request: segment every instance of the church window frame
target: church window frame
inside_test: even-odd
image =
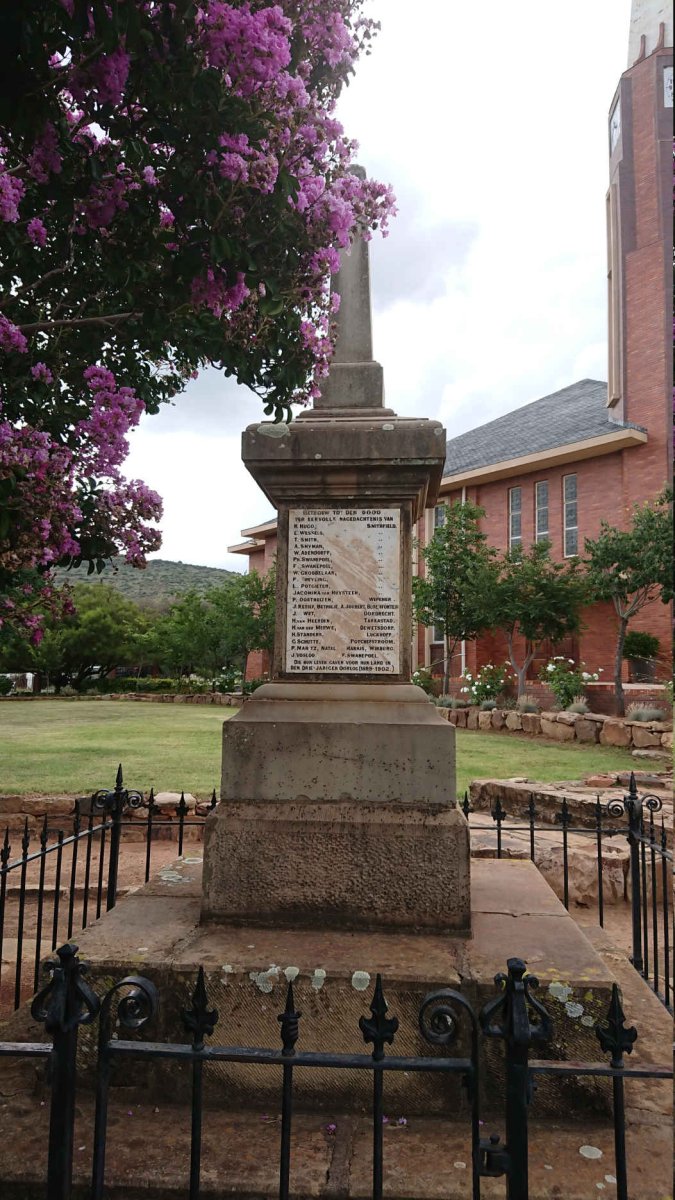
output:
[[[576,473],[563,475],[562,482],[563,522],[563,553],[565,558],[575,557],[579,554],[578,545],[578,478]]]
[[[522,545],[522,486],[517,486],[508,489],[508,540],[509,550]]]

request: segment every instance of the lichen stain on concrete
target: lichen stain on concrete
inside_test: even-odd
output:
[[[326,971],[320,967],[314,970],[311,981],[311,986],[318,991],[323,987],[326,977]]]
[[[298,977],[299,973],[299,968],[293,966],[289,966],[283,970],[284,975],[288,983],[292,983]]]
[[[584,1006],[578,1003],[569,1001],[565,1003],[565,1010],[568,1016],[572,1018],[582,1017],[584,1010]]]
[[[185,882],[184,877],[177,871],[169,869],[166,869],[159,872],[159,877],[164,883],[173,884]]]
[[[268,994],[272,992],[273,988],[279,977],[279,968],[273,964],[266,970],[258,972],[253,971],[249,973],[249,978],[258,988],[263,993]]]
[[[286,424],[269,424],[265,423],[258,426],[257,432],[264,436],[274,438],[282,438],[290,436],[290,430]]]
[[[371,978],[369,972],[358,970],[353,973],[351,981],[353,987],[358,991],[363,991],[367,989],[370,983]]]
[[[554,981],[548,985],[548,991],[551,996],[562,1003],[565,1003],[573,993],[573,989],[570,987],[558,981]]]

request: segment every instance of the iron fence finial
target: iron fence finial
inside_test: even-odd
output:
[[[206,987],[204,969],[200,966],[190,1008],[182,1011],[183,1024],[193,1036],[193,1049],[200,1050],[204,1048],[204,1036],[212,1036],[219,1016],[217,1009],[210,1010]]]
[[[282,1053],[285,1057],[292,1057],[295,1052],[295,1048],[299,1035],[299,1020],[302,1014],[295,1009],[294,992],[292,981],[288,981],[284,1013],[279,1014],[277,1018],[281,1026],[281,1035],[283,1048]]]
[[[92,1023],[100,1009],[99,999],[83,979],[88,967],[77,958],[78,946],[68,943],[56,950],[57,958],[46,962],[45,969],[50,975],[49,982],[35,997],[31,1005],[31,1014],[36,1021],[43,1022],[48,1033],[68,1033],[79,1025]]]
[[[373,1043],[373,1059],[380,1062],[384,1055],[384,1044],[392,1044],[400,1023],[397,1018],[387,1018],[388,1007],[383,993],[381,973],[377,973],[374,995],[370,1005],[371,1019],[362,1016],[359,1020],[359,1027],[363,1035],[364,1041]]]
[[[621,991],[615,981],[612,986],[612,995],[605,1020],[606,1026],[596,1025],[595,1032],[601,1047],[603,1051],[612,1055],[611,1064],[612,1068],[621,1068],[623,1064],[623,1053],[631,1053],[638,1034],[635,1027],[626,1027],[625,1023],[626,1019],[622,1005]]]

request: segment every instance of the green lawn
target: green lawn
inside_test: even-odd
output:
[[[119,761],[123,763],[126,786],[143,790],[184,790],[204,796],[219,784],[220,727],[237,710],[221,707],[106,701],[74,701],[70,699],[0,703],[0,794],[51,793],[85,794],[98,788],[112,786]],[[523,776],[543,781],[573,779],[588,771],[624,770],[632,766],[630,755],[620,749],[559,744],[514,735],[488,734],[457,730],[457,783],[460,796],[473,778]]]

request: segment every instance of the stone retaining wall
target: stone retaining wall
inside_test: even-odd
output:
[[[483,711],[476,707],[464,709],[450,709],[438,708],[438,712],[456,727],[479,731],[509,731],[541,736],[561,743],[574,741],[620,747],[645,753],[646,758],[651,751],[655,756],[670,757],[673,745],[673,722],[639,722],[593,713],[583,715],[566,712],[523,713],[513,710],[498,709]]]

